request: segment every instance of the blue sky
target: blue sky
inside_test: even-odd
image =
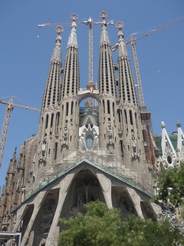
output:
[[[100,11],[106,11],[108,16],[107,20],[114,20],[114,24],[119,20],[124,22],[123,32],[126,40],[129,40],[131,33],[137,33],[138,36],[184,16],[184,0],[178,0],[104,0],[96,1],[80,0],[76,1],[38,0],[27,1],[19,0],[14,1],[6,0],[0,0],[0,99],[8,102],[12,95],[15,96],[14,103],[40,108],[51,57],[55,43],[56,34],[54,27],[47,27],[39,29],[36,24],[43,23],[53,23],[57,22],[62,23],[70,22],[70,15],[76,12],[79,21],[86,20],[90,17],[95,21],[100,21]],[[161,121],[165,122],[168,134],[177,130],[176,123],[179,119],[184,131],[183,99],[184,85],[184,64],[183,60],[184,54],[184,21],[180,23],[137,41],[136,46],[141,78],[145,103],[147,107],[152,113],[152,118],[153,128],[155,135],[161,134]],[[0,172],[0,187],[5,183],[5,178],[10,158],[12,158],[15,147],[17,146],[17,157],[21,145],[30,135],[38,133],[39,113],[18,108],[16,108],[12,111],[2,166]],[[79,51],[81,87],[86,87],[88,80],[88,27],[80,24],[77,28]],[[94,26],[94,82],[97,82],[98,70],[99,42],[100,38],[101,26]],[[67,43],[71,27],[65,26],[62,35],[62,58],[64,63]],[[118,31],[115,26],[108,26],[108,30],[111,43],[113,46],[118,40],[117,35]],[[0,129],[2,129],[6,108],[6,106],[0,104]],[[132,66],[134,72],[131,47],[127,46]],[[113,55],[114,62],[117,63],[117,50]]]

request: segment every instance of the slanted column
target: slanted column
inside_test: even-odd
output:
[[[69,187],[75,174],[73,173],[71,173],[64,177],[63,181],[62,179],[59,185],[60,189],[59,194],[59,198],[57,207],[50,229],[47,239],[46,244],[46,246],[55,245],[57,245],[58,236],[57,233],[57,226],[61,213],[65,200],[68,190]]]
[[[44,200],[44,199],[46,196],[47,191],[44,191],[39,193],[34,201],[34,209],[30,220],[27,228],[24,234],[21,244],[21,246],[25,246],[26,244],[27,239],[29,236],[34,223],[37,216],[40,208]]]
[[[127,188],[127,192],[128,192],[130,197],[134,204],[134,207],[136,211],[138,216],[143,219],[144,219],[144,218],[141,207],[141,201],[140,196],[136,193],[134,189],[130,188],[127,187],[126,190]]]
[[[96,173],[97,176],[99,181],[102,188],[102,192],[103,192],[107,207],[110,208],[112,208],[112,200],[111,187],[112,183],[111,185],[111,180],[107,178],[104,174],[100,173]]]

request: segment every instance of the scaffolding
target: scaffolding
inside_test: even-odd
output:
[[[154,135],[152,125],[151,116],[151,112],[149,111],[148,113],[145,109],[145,111],[141,111],[140,114],[141,114],[142,128],[143,135],[144,145],[145,150],[146,158],[147,163],[150,164],[151,169],[154,171],[156,171],[156,164],[155,147],[156,146],[155,144]]]

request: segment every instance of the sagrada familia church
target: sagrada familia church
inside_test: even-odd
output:
[[[112,50],[107,29],[106,14],[102,12],[101,34],[99,48],[98,88],[92,88],[80,89],[79,50],[78,51],[76,15],[72,15],[71,32],[68,41],[66,55],[63,65],[61,50],[61,36],[62,28],[58,26],[56,41],[51,60],[43,97],[39,122],[38,135],[29,137],[22,145],[18,154],[14,152],[13,157],[10,161],[5,184],[3,188],[0,200],[0,231],[21,232],[21,246],[45,246],[57,245],[58,236],[62,229],[59,223],[60,218],[65,217],[76,216],[78,212],[85,213],[84,204],[98,199],[106,204],[110,208],[114,207],[120,209],[123,217],[127,217],[132,214],[145,218],[152,218],[161,211],[159,206],[149,201],[154,193],[154,180],[152,174],[164,168],[178,166],[184,159],[183,143],[184,137],[180,123],[177,122],[178,131],[169,136],[166,130],[165,125],[162,121],[162,135],[154,137],[149,127],[143,124],[146,113],[140,112],[135,84],[134,83],[130,61],[123,35],[121,23],[117,24],[118,29],[117,63],[115,64],[112,58]],[[89,97],[97,102],[97,107],[80,108],[80,103]]]

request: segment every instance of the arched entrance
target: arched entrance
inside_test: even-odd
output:
[[[75,216],[79,213],[77,212],[85,213],[84,203],[85,204],[89,202],[94,201],[98,199],[103,202],[105,202],[105,201],[100,184],[97,178],[88,168],[84,167],[83,169],[79,171],[73,180],[71,185],[68,191],[61,214],[60,218],[61,217],[69,218],[71,216]]]
[[[122,217],[124,218],[128,218],[129,216],[134,214],[137,215],[134,205],[126,189],[127,188],[117,187],[112,187],[112,199],[113,207],[119,208],[121,212]]]

